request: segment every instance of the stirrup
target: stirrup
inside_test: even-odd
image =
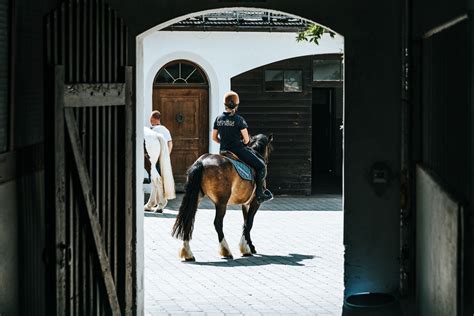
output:
[[[257,202],[261,204],[261,203],[269,201],[273,199],[274,198],[272,193],[267,189],[265,189],[262,193],[262,194],[257,196]]]

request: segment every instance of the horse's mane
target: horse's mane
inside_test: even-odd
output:
[[[270,153],[273,149],[273,147],[269,141],[269,137],[263,134],[258,134],[251,137],[249,147],[258,153],[262,156],[265,154],[265,148],[269,147],[268,148],[268,153]]]

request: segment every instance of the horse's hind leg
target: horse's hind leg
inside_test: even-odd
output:
[[[243,256],[249,256],[253,254],[256,254],[256,250],[253,244],[250,236],[250,232],[252,228],[255,215],[260,205],[256,202],[255,198],[251,203],[249,207],[244,205],[243,204],[242,209],[244,216],[244,220],[243,231],[240,243],[240,250]]]
[[[233,257],[229,247],[225,239],[223,231],[223,221],[226,211],[226,204],[216,204],[216,213],[214,221],[214,225],[217,233],[220,247],[220,251],[219,252],[222,257],[228,259],[232,259]]]
[[[180,257],[185,261],[195,261],[195,258],[192,252],[189,244],[189,240],[184,240],[183,242],[183,246],[180,252]]]
[[[239,248],[242,255],[243,256],[250,256],[252,255],[251,250],[249,246],[249,242],[247,241],[246,234],[246,224],[248,219],[249,209],[249,205],[242,205],[242,209],[244,220],[243,231],[241,239],[239,244]]]

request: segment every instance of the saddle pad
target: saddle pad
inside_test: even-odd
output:
[[[228,157],[226,157],[234,166],[234,167],[242,179],[250,181],[253,181],[254,179],[253,171],[249,166],[242,162]]]

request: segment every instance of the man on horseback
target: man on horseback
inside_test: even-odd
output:
[[[220,144],[220,151],[229,151],[237,155],[240,160],[254,168],[256,172],[256,192],[257,202],[260,203],[273,199],[272,193],[264,187],[266,172],[266,165],[262,157],[257,156],[255,152],[246,146],[249,144],[250,140],[247,128],[248,126],[244,118],[236,113],[239,103],[239,97],[237,93],[229,90],[224,96],[225,111],[217,117],[214,123],[212,135],[212,139],[216,142]]]

